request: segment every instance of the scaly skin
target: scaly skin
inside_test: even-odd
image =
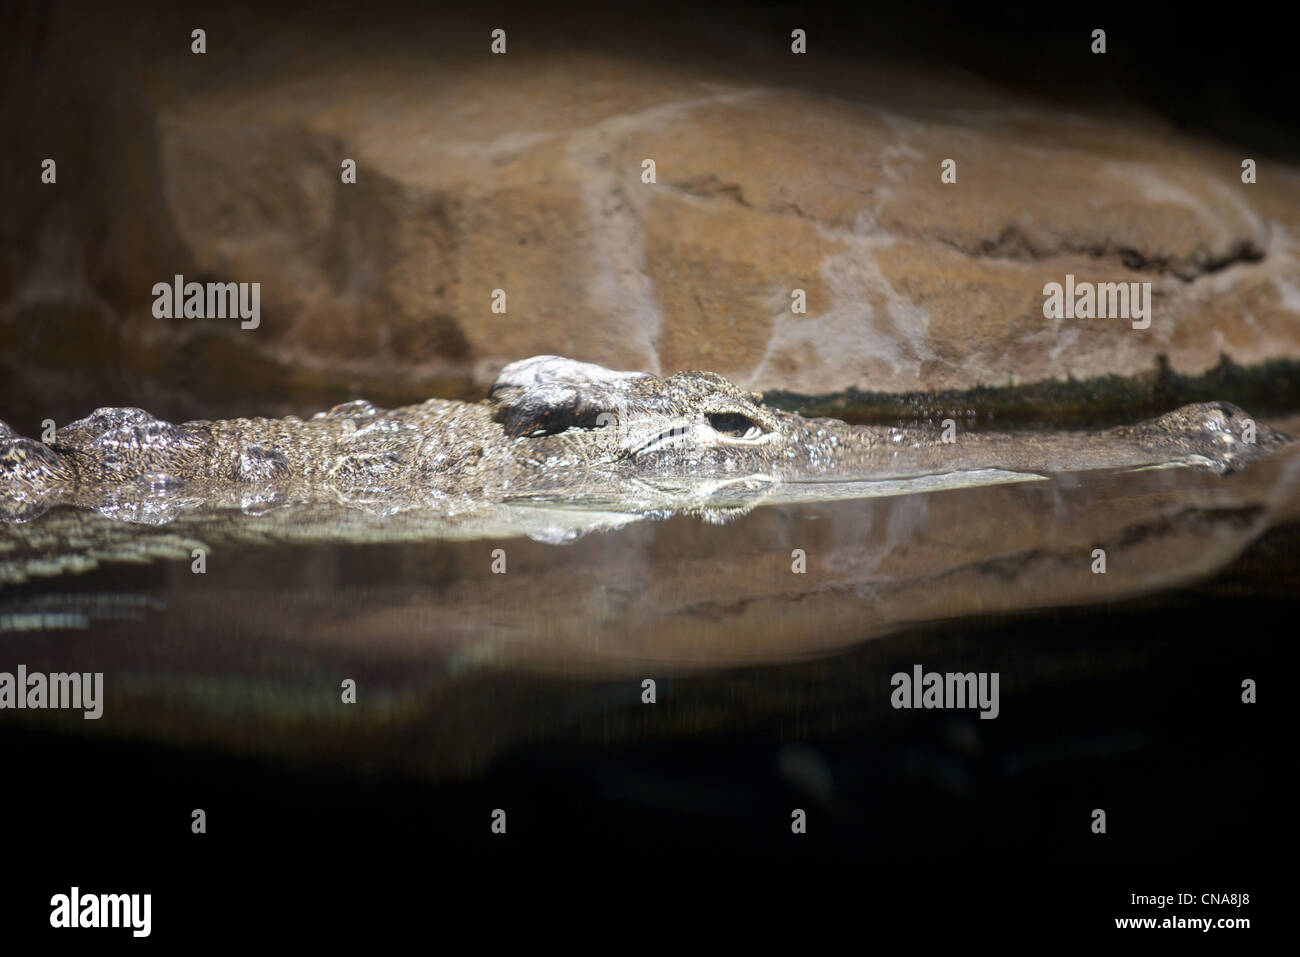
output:
[[[612,495],[636,485],[682,488],[709,482],[881,479],[989,468],[1040,473],[1183,463],[1223,473],[1235,470],[1289,440],[1259,425],[1253,443],[1244,440],[1247,414],[1226,402],[1196,404],[1136,425],[1089,433],[960,433],[949,443],[933,428],[853,427],[832,419],[809,419],[764,407],[758,394],[745,392],[713,373],[685,372],[662,379],[643,373],[622,373],[549,355],[512,363],[501,372],[487,400],[474,404],[436,400],[385,412],[359,400],[312,417],[166,423],[138,409],[102,409],[59,430],[49,446],[19,436],[0,422],[0,516],[23,522],[60,503],[105,511],[121,500],[122,489],[147,487],[190,505],[247,503],[251,495],[274,495],[277,500],[310,501],[330,498],[434,507],[460,501],[497,502],[524,495],[602,486]]]

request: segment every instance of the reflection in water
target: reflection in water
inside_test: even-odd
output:
[[[1037,476],[984,472],[906,482],[723,487],[676,509],[627,512],[595,489],[569,498],[519,501],[481,513],[375,515],[358,508],[318,503],[290,509],[180,510],[165,524],[141,524],[68,509],[0,530],[0,620],[26,623],[5,633],[6,658],[35,670],[90,669],[106,671],[106,717],[94,730],[66,724],[70,732],[141,737],[352,766],[398,767],[436,776],[474,773],[503,748],[544,734],[570,711],[529,706],[539,680],[600,681],[635,704],[642,678],[661,680],[823,656],[927,622],[1105,602],[1158,592],[1215,574],[1271,529],[1293,530],[1300,510],[1300,449],[1292,446],[1236,475],[1220,476],[1182,467]],[[794,751],[781,757],[781,772],[817,794],[830,794],[814,757]],[[356,709],[338,706],[341,680],[355,678],[361,691]],[[31,615],[82,614],[75,628]],[[205,574],[190,570],[196,547],[206,550]],[[884,682],[862,698],[882,706]],[[1097,549],[1105,552],[1105,573],[1097,573]]]

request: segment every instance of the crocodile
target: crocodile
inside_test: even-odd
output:
[[[656,489],[670,497],[693,489],[814,481],[881,480],[984,470],[1037,474],[1183,464],[1223,474],[1237,470],[1291,440],[1223,401],[1188,405],[1149,421],[1092,432],[993,432],[920,427],[858,426],[771,408],[760,397],[711,372],[682,372],[662,378],[548,355],[513,362],[502,369],[485,400],[473,403],[436,399],[388,411],[358,399],[303,420],[297,416],[169,423],[136,408],[102,408],[59,429],[48,444],[20,436],[0,421],[0,515],[10,522],[30,521],[56,505],[116,513],[141,495],[174,508],[340,500],[388,513],[414,507],[449,510],[531,496],[601,489],[612,495]]]

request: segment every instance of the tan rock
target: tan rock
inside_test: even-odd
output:
[[[161,11],[155,30],[135,38],[137,58],[123,66],[120,50],[96,50],[83,31],[54,28],[45,54],[48,73],[59,81],[30,90],[37,104],[17,141],[25,148],[53,134],[67,149],[58,194],[36,190],[20,198],[0,253],[0,336],[7,370],[17,377],[43,362],[47,381],[63,373],[49,340],[15,330],[69,303],[52,340],[117,343],[103,358],[126,378],[147,371],[181,391],[224,381],[292,401],[296,389],[314,395],[364,392],[380,401],[480,391],[504,363],[533,353],[558,353],[619,368],[718,370],[751,387],[823,393],[854,386],[893,391],[1149,370],[1161,352],[1180,372],[1214,366],[1222,350],[1243,363],[1300,354],[1300,173],[1260,157],[1259,185],[1241,184],[1239,151],[1186,138],[1149,118],[1106,120],[1064,112],[974,84],[840,64],[834,77],[809,73],[804,88],[596,53],[418,56],[404,37],[357,45],[329,30],[309,50],[286,24],[262,23],[251,13],[214,14],[213,34],[257,28],[260,41],[243,68],[199,69],[185,45],[167,41],[183,19]],[[249,332],[215,320],[160,320],[152,317],[150,287],[173,276],[262,283],[262,324]],[[1151,281],[1155,306],[1152,326],[1135,331],[1122,319],[1054,320],[1043,317],[1043,286],[1069,275],[1092,282]],[[89,136],[58,112],[73,103],[98,111],[99,125]],[[359,166],[356,185],[342,184],[340,163],[350,157]],[[940,163],[957,161],[956,184],[940,182]],[[807,293],[807,314],[791,312],[791,290]],[[4,171],[31,162],[11,145]],[[642,160],[654,159],[658,181],[642,183]],[[22,354],[23,342],[46,342],[42,356]],[[491,310],[494,289],[509,303],[505,315]],[[95,7],[74,8],[93,31]],[[847,99],[849,87],[872,91],[870,98]]]

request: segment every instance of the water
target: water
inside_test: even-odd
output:
[[[724,489],[683,511],[630,512],[606,496],[534,499],[483,512],[380,514],[350,505],[321,503],[245,509],[183,508],[143,523],[62,508],[22,525],[5,525],[0,540],[0,625],[6,660],[40,671],[102,670],[106,676],[106,720],[14,711],[8,717],[41,729],[281,761],[332,771],[399,774],[434,785],[474,780],[523,743],[543,744],[580,714],[605,722],[613,739],[642,727],[649,739],[670,740],[712,726],[714,705],[701,703],[695,715],[674,695],[682,679],[724,689],[737,668],[763,676],[790,674],[791,663],[847,660],[877,646],[890,661],[898,643],[942,628],[973,631],[1010,616],[1095,607],[1171,594],[1214,581],[1262,540],[1293,542],[1300,508],[1300,449],[1292,448],[1239,474],[1223,477],[1184,467],[1035,476],[988,472],[890,483],[839,483]],[[829,707],[870,724],[897,719],[887,704],[893,665],[863,665],[853,703],[837,699],[835,668],[823,666],[810,686],[774,693],[761,710],[814,727]],[[1004,675],[1005,687],[1039,693],[1054,636],[1050,627],[1039,635],[1044,647]],[[1065,668],[1071,681],[1101,681],[1113,664],[1084,657]],[[986,653],[977,641],[962,641],[945,653],[964,672]],[[1258,569],[1247,585],[1257,596],[1276,597],[1279,571]],[[674,712],[680,724],[665,732],[645,715]],[[357,704],[342,705],[340,687],[347,678],[357,683]],[[640,702],[647,678],[657,683],[655,706]],[[468,696],[493,702],[467,720]],[[194,573],[195,548],[203,551],[204,572]],[[581,687],[573,701],[555,690]],[[1123,654],[1141,656],[1140,640]]]
[[[6,797],[7,847],[24,868],[16,910],[44,918],[50,896],[69,887],[152,891],[158,931],[210,925],[218,901],[238,920],[262,906],[320,917],[322,901],[359,914],[367,891],[422,915],[432,888],[450,880],[485,889],[535,869],[547,888],[568,872],[603,881],[616,868],[686,878],[708,863],[762,878],[808,864],[852,868],[876,918],[916,911],[949,922],[963,902],[1081,929],[1130,912],[1131,893],[1184,888],[1253,892],[1252,920],[1267,914],[1262,876],[1291,863],[1275,829],[1289,791],[1292,715],[1282,659],[1300,609],[1300,450],[1293,448],[1226,478],[1184,467],[1035,477],[987,474],[911,482],[720,488],[677,509],[633,510],[599,491],[454,514],[267,500],[221,509],[177,502],[178,489],[136,490],[107,515],[57,509],[22,525],[0,525],[0,670],[104,672],[104,717],[88,722],[79,712],[4,711],[0,750],[14,776]],[[893,675],[924,671],[998,674],[998,711],[894,709]],[[1259,704],[1241,704],[1241,682],[1259,681]],[[1095,808],[1109,814],[1106,836],[1090,831]],[[508,838],[490,832],[497,811],[508,815]],[[190,833],[196,808],[206,814],[206,835]],[[805,814],[807,833],[791,834],[793,813]]]

